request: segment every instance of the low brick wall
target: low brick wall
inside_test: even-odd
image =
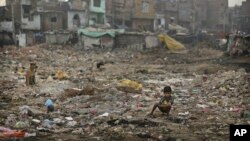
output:
[[[115,41],[115,48],[125,48],[138,50],[142,50],[148,48],[153,48],[158,46],[159,44],[157,36],[148,34],[138,33],[124,33],[116,36]]]
[[[139,49],[143,49],[143,45],[145,44],[145,36],[144,34],[128,33],[122,33],[124,34],[120,34],[115,37],[115,48],[122,48]]]
[[[68,40],[70,36],[70,33],[45,33],[45,35],[46,43],[51,44],[65,44]]]

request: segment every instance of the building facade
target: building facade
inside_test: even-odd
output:
[[[78,28],[82,28],[87,26],[88,24],[88,0],[70,0],[68,4],[70,5],[69,10],[67,10],[67,29],[70,30],[77,30]]]
[[[240,30],[245,32],[249,34],[250,34],[250,0],[248,0],[243,2],[242,1],[242,5],[240,9],[239,23],[240,21],[239,26],[240,26],[239,29]]]
[[[89,13],[89,25],[100,24],[105,24],[106,22],[106,15],[105,17],[106,9],[106,0],[92,0],[90,1],[89,10],[90,10]]]
[[[132,28],[132,16],[133,0],[106,0],[106,10],[107,22],[111,24],[113,28],[114,26],[115,28],[120,26],[121,28],[122,26],[125,27]]]
[[[228,31],[229,29],[229,15],[228,0],[209,0],[208,3],[208,8],[207,13],[208,11],[207,18],[207,25],[208,29],[212,30],[213,31]]]
[[[154,22],[156,13],[155,8],[156,1],[154,0],[134,0],[133,2],[133,6],[132,23],[132,27],[133,29],[142,30],[146,30],[153,31],[154,27]]]

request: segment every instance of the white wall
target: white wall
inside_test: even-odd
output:
[[[32,22],[31,20],[30,22],[28,18],[23,18],[23,16],[22,16],[21,20],[22,18],[22,29],[27,29],[36,30],[40,30],[41,28],[41,19],[40,15],[34,15],[33,18]]]
[[[41,19],[40,15],[33,15],[33,20],[29,20],[28,16],[27,18],[23,18],[23,15],[24,11],[22,7],[21,8],[21,20],[22,24],[21,25],[22,29],[35,30],[40,30],[41,28]],[[23,5],[31,5],[31,0],[22,0],[21,3]]]
[[[165,25],[166,23],[165,18],[163,14],[157,14],[155,19],[154,22],[154,30],[158,30],[159,28],[159,26],[160,26],[164,29],[165,29]],[[159,25],[158,22],[159,18],[161,20],[161,24]]]
[[[0,0],[0,8],[2,6],[6,6],[6,0]]]
[[[18,41],[19,39],[19,46],[24,47],[26,47],[26,34],[21,34],[17,35],[17,37]]]
[[[85,12],[84,11],[78,12],[80,11],[68,11],[68,28],[69,30],[73,30],[76,29],[76,28],[73,23],[73,19],[76,14],[78,14],[78,15],[80,18],[80,27],[82,27],[86,25],[87,23],[87,17]]]
[[[22,0],[21,3],[23,5],[31,5],[31,0]]]
[[[12,23],[14,22],[10,21],[2,21],[4,22],[0,22],[0,31],[5,31],[12,32],[13,30],[13,24]]]

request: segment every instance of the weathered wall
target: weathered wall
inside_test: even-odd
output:
[[[229,18],[227,13],[228,5],[228,0],[211,0],[208,2],[208,6],[207,13],[208,11],[207,22],[208,28],[215,30],[215,31],[220,30],[222,29],[224,22],[227,26],[229,23]]]
[[[112,37],[108,36],[104,36],[100,38],[92,38],[85,36],[80,36],[80,40],[79,40],[81,45],[84,45],[84,49],[90,49],[99,48],[103,48],[107,49],[108,48],[112,48],[114,44],[114,39]]]
[[[90,8],[89,6],[90,11],[89,20],[89,24],[92,25],[95,23],[99,24],[103,24],[106,23],[106,18],[105,14],[106,10],[106,0],[100,0],[100,5],[99,7],[95,6],[94,5],[94,0],[91,0],[90,3]],[[93,20],[94,19],[96,20]]]
[[[154,29],[155,31],[161,28],[165,29],[166,22],[165,21],[165,15],[163,14],[156,14],[156,16],[154,22]]]
[[[124,33],[126,34],[121,34],[116,36],[115,41],[115,47],[118,48],[123,48],[138,49],[143,49],[143,44],[145,44],[145,36],[142,34],[134,34]]]
[[[100,7],[98,7],[94,6],[94,0],[91,0],[90,5],[90,9],[89,7],[90,11],[90,12],[103,13],[105,13],[106,9],[106,0],[100,0],[101,2]]]
[[[30,31],[26,33],[26,44],[29,46],[34,44],[34,33],[31,31]]]
[[[4,22],[0,22],[0,31],[4,31],[11,32],[13,31],[13,22],[11,21],[2,21]]]
[[[80,19],[80,23],[79,27],[83,27],[86,26],[87,22],[87,17],[85,12],[83,11],[68,11],[68,15],[67,18],[68,16],[68,21],[67,26],[68,24],[68,29],[71,30],[77,29],[77,25],[78,24],[74,23],[74,16],[77,15],[78,15]]]
[[[31,5],[31,3],[32,5],[31,0],[21,0],[21,4],[24,5]]]
[[[45,33],[45,35],[46,43],[51,44],[65,44],[68,40],[70,36],[70,33]]]
[[[101,37],[100,41],[101,39],[101,47],[106,48],[112,48],[114,44],[114,38],[111,37],[107,35],[102,37]]]
[[[87,0],[71,0],[73,1],[69,1],[70,9],[79,10],[86,10],[88,6]]]
[[[45,33],[45,37],[46,43],[51,44],[56,44],[57,39],[56,38],[55,34],[47,33]]]
[[[95,23],[98,24],[103,24],[107,21],[106,20],[105,14],[101,13],[97,13],[91,12],[89,16],[89,24],[92,25]],[[94,19],[96,20],[93,20]]]
[[[240,28],[242,31],[250,33],[250,1],[248,0],[244,2],[243,1],[242,6],[240,10],[240,15],[244,17],[240,18]]]
[[[21,15],[22,19],[22,26],[21,24],[22,29],[33,30],[40,30],[41,28],[41,19],[40,15],[33,15],[33,19],[31,20],[28,19],[30,18],[25,18],[22,16]]]
[[[160,42],[157,36],[146,36],[145,38],[146,48],[152,48],[159,47]]]
[[[140,50],[159,47],[159,41],[157,36],[153,35],[149,35],[134,33],[125,33],[123,34],[117,35],[115,39],[115,43],[114,47],[117,48],[126,48],[136,50]]]
[[[26,34],[19,34],[18,33],[17,38],[19,42],[19,46],[24,47],[26,47]]]
[[[148,30],[153,31],[154,27],[154,19],[133,19],[132,28],[137,30],[141,30],[139,31],[144,30]]]
[[[134,5],[133,18],[151,19],[154,19],[155,13],[156,13],[155,8],[156,1],[154,0],[147,0],[149,1],[141,0],[134,0]],[[144,3],[143,5],[144,1],[148,3],[148,4],[145,5]]]
[[[131,28],[131,24],[128,23],[131,22],[132,15],[133,11],[132,9],[133,5],[133,0],[106,0],[106,15],[109,20],[108,22],[111,24],[113,24],[113,17],[114,19],[115,17],[115,22],[114,24],[118,24],[119,25],[124,24],[129,27]],[[114,2],[113,4],[111,3]]]
[[[42,25],[43,31],[51,31],[62,30],[63,28],[63,14],[62,12],[58,12],[54,11],[55,12],[47,12],[43,13],[42,18]],[[53,18],[56,17],[56,21],[52,22],[54,21],[51,21],[51,18]]]

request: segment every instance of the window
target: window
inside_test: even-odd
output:
[[[23,16],[24,18],[28,18],[32,9],[31,5],[22,5],[23,12]]]
[[[143,0],[142,3],[142,12],[144,13],[148,13],[149,11],[149,1],[147,0]]]
[[[78,14],[76,14],[75,16],[74,14],[73,21],[73,25],[77,27],[81,26],[80,25],[80,18]]]
[[[101,0],[93,0],[94,2],[94,7],[100,7],[101,5]]]
[[[51,22],[57,22],[57,18],[55,17],[51,17]]]
[[[158,24],[161,25],[162,23],[161,24],[161,19],[157,19]]]
[[[22,5],[24,14],[29,14],[32,8],[31,5]]]

